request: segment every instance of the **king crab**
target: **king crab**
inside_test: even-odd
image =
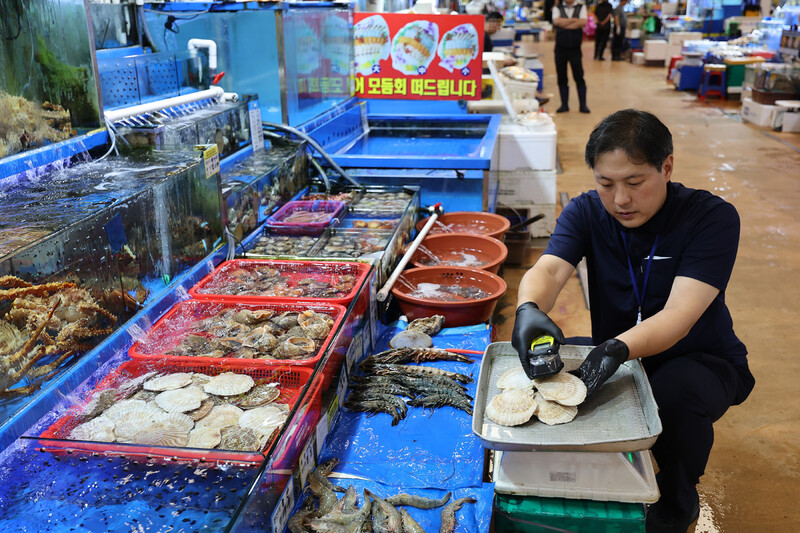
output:
[[[20,396],[30,394],[39,389],[41,378],[48,378],[63,361],[79,352],[92,348],[85,340],[95,336],[106,335],[114,330],[110,327],[98,327],[98,323],[105,319],[113,325],[117,317],[100,306],[86,289],[79,288],[72,282],[57,282],[34,285],[13,276],[3,276],[0,281],[0,301],[11,301],[11,307],[0,324],[0,397]],[[21,379],[27,376],[35,382],[29,385],[12,389]],[[55,360],[45,365],[35,366],[45,356],[56,356]]]

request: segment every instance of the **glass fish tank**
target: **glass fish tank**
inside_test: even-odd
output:
[[[308,184],[308,161],[306,144],[275,138],[267,149],[254,151],[250,148],[241,151],[223,161],[221,165],[222,211],[223,223],[237,240],[245,238],[281,206],[287,202]]]
[[[83,131],[101,126],[101,113],[98,94],[99,89],[85,4],[84,0],[9,0],[2,2],[4,23],[0,26],[2,37],[0,51],[0,158],[52,143],[63,141]]]
[[[222,233],[218,178],[207,178],[202,152],[141,150],[94,161],[87,155],[63,168],[43,175],[19,175],[14,183],[4,180],[1,192],[4,208],[0,214],[0,352],[9,370],[0,376],[0,420],[6,420],[48,381],[54,379],[69,364],[91,349],[116,328],[167,289],[168,284],[220,245]]]

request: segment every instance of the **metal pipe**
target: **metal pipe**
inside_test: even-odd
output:
[[[378,301],[382,302],[386,300],[394,284],[402,273],[405,267],[409,263],[410,259],[426,236],[428,232],[438,218],[439,214],[438,208],[441,203],[437,203],[431,209],[433,213],[425,225],[411,244],[406,252],[398,264],[390,277],[381,289],[376,296]]]
[[[361,183],[349,176],[313,138],[299,130],[293,127],[286,125],[264,121],[261,123],[265,126],[273,128],[287,132],[297,136],[309,143],[338,173],[352,184],[358,187],[361,187]]]
[[[136,116],[162,109],[185,104],[209,98],[219,98],[223,96],[224,91],[221,87],[213,86],[206,90],[147,103],[120,109],[105,111],[104,114],[106,120],[113,123],[125,118]]]

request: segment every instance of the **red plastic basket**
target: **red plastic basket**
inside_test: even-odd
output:
[[[369,275],[371,265],[364,263],[346,262],[297,261],[285,260],[235,259],[221,264],[188,291],[192,298],[246,303],[277,302],[318,301],[337,304],[347,307]],[[336,283],[343,275],[354,276],[356,280],[351,291],[338,297],[328,298],[301,296],[294,297],[244,294],[235,294],[234,277],[238,271],[243,270],[250,272],[265,268],[276,269],[288,280],[288,288],[297,288],[298,281],[308,278],[329,283]],[[231,289],[225,289],[225,285],[231,285]]]
[[[345,207],[345,203],[340,201],[317,200],[305,201],[289,201],[274,214],[267,218],[266,226],[278,232],[296,234],[318,234],[332,224],[333,220],[339,217]],[[318,214],[322,219],[315,221],[291,221],[292,217],[296,217],[304,212]]]
[[[265,366],[258,368],[243,369],[204,361],[193,364],[181,364],[161,361],[157,362],[127,361],[112,370],[90,391],[84,393],[72,408],[46,429],[39,437],[47,446],[65,448],[90,452],[113,453],[142,456],[157,456],[216,461],[234,461],[261,463],[264,459],[263,453],[213,449],[207,450],[121,443],[99,443],[69,440],[69,435],[82,421],[76,416],[82,412],[95,393],[101,390],[117,387],[126,381],[152,371],[165,372],[199,372],[214,376],[224,372],[230,371],[251,376],[257,384],[263,382],[278,382],[282,393],[276,401],[287,404],[291,407],[299,400],[302,389],[313,375],[313,370],[295,366],[279,365]],[[310,401],[319,409],[319,387],[311,386],[309,390],[313,389],[317,396]],[[268,449],[275,437],[265,444],[264,450]]]
[[[305,301],[290,303],[274,302],[254,304],[209,300],[186,300],[175,305],[158,321],[142,340],[137,341],[128,351],[130,358],[138,360],[162,360],[179,363],[196,364],[198,360],[216,364],[223,364],[238,368],[251,368],[269,365],[282,365],[314,367],[324,354],[345,317],[346,309],[340,305]],[[172,355],[164,353],[179,345],[187,334],[201,332],[191,327],[196,322],[210,317],[226,309],[274,310],[278,314],[288,311],[299,312],[306,310],[328,314],[335,320],[330,332],[313,357],[297,360],[236,358],[230,357],[216,358],[196,356],[186,356]]]

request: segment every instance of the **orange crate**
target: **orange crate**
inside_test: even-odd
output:
[[[104,454],[121,454],[139,456],[156,456],[207,461],[222,461],[252,463],[261,463],[264,459],[264,453],[214,449],[183,448],[164,446],[153,446],[123,443],[104,443],[69,440],[69,434],[82,422],[78,417],[96,392],[111,388],[116,388],[126,381],[152,371],[163,372],[198,372],[214,376],[229,371],[251,376],[258,383],[278,381],[281,393],[277,401],[293,407],[300,397],[300,393],[313,374],[311,369],[294,366],[282,366],[276,365],[245,369],[199,361],[194,364],[185,364],[161,361],[157,362],[127,361],[109,371],[92,390],[83,393],[71,408],[38,437],[46,446]],[[319,387],[312,386],[308,388],[316,392],[316,396],[310,399],[311,411],[320,411]],[[274,434],[262,451],[268,449],[275,438]]]
[[[264,301],[258,304],[239,303],[228,301],[209,300],[187,300],[176,304],[164,315],[142,339],[133,344],[127,353],[131,358],[139,360],[161,360],[191,364],[195,364],[199,360],[211,363],[223,363],[232,367],[247,368],[278,364],[314,367],[325,352],[343,320],[347,310],[339,305],[307,301],[297,301],[293,303],[271,302]],[[226,309],[274,310],[277,314],[288,311],[300,312],[308,310],[333,316],[334,323],[328,336],[318,349],[314,357],[298,360],[233,358],[229,357],[218,358],[172,355],[166,353],[180,344],[186,335],[200,332],[192,327],[194,323],[208,318]]]
[[[333,262],[244,259],[236,259],[224,262],[189,290],[189,294],[195,299],[213,299],[223,301],[254,303],[266,301],[291,302],[300,300],[307,301],[322,301],[341,305],[347,307],[353,299],[369,274],[371,266],[369,264],[354,262]],[[276,296],[252,294],[241,294],[236,285],[235,276],[239,274],[252,274],[261,269],[274,269],[278,271],[288,286],[288,292],[295,291],[293,296]],[[297,283],[306,278],[334,284],[344,275],[356,277],[352,290],[332,297],[317,297],[304,294],[302,286]]]

